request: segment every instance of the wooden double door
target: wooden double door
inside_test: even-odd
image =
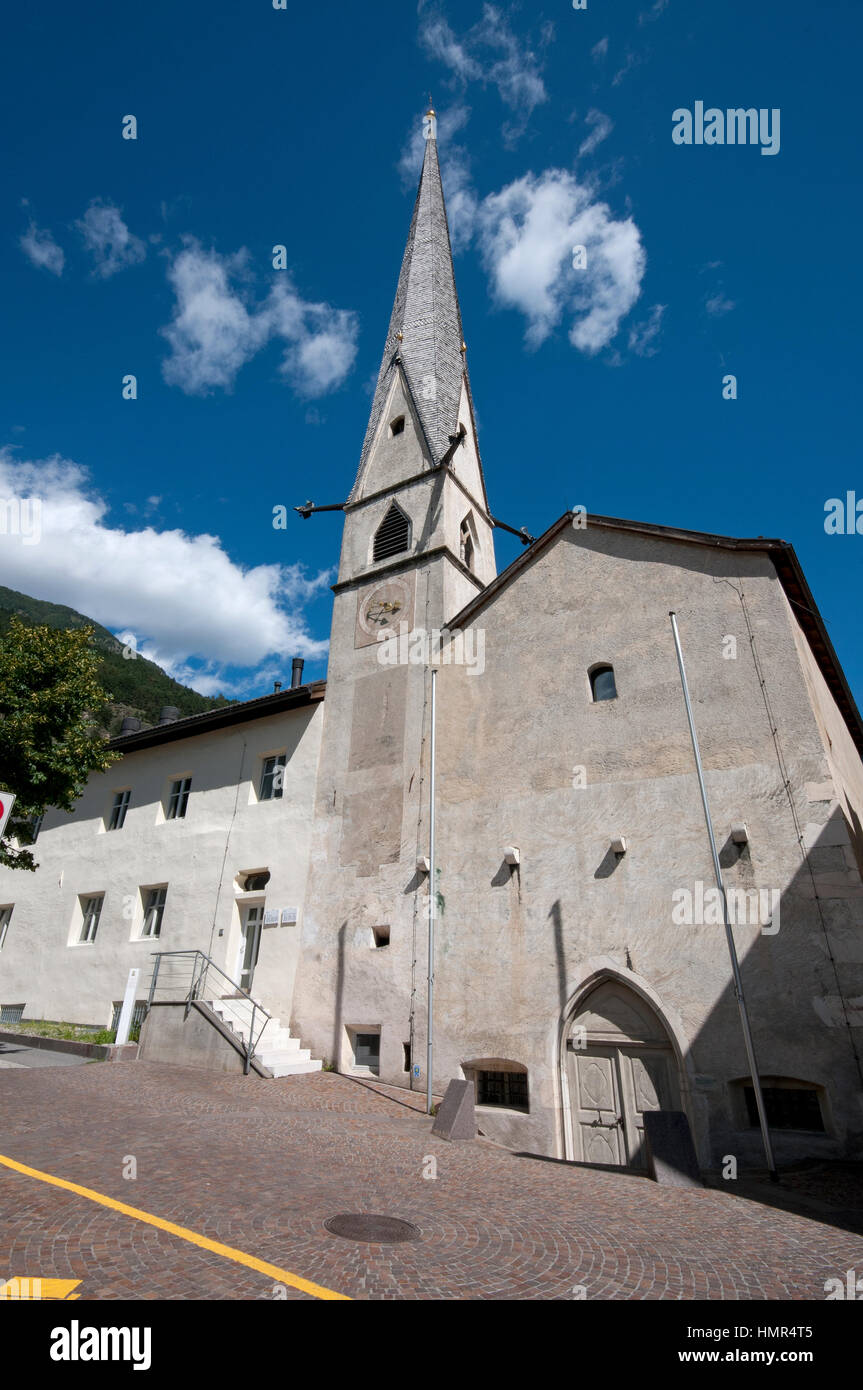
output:
[[[641,998],[617,983],[609,983],[593,992],[573,1021],[567,1041],[566,1064],[573,1141],[576,1159],[585,1162],[645,1169],[644,1114],[649,1110],[681,1108],[676,1057],[660,1020]]]

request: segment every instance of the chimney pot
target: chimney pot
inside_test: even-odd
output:
[[[292,661],[292,669],[291,688],[293,689],[302,685],[302,680],[304,664],[304,659],[296,656]]]

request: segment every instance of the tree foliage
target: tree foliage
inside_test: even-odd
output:
[[[22,847],[33,843],[32,820],[52,807],[70,811],[83,790],[91,773],[104,771],[121,755],[111,751],[93,723],[93,713],[112,697],[101,688],[91,626],[68,631],[44,626],[27,626],[14,617],[0,640],[0,786],[16,795],[14,811],[0,845],[0,864],[34,871],[37,865],[30,850]],[[13,838],[19,842],[17,850],[8,842]]]

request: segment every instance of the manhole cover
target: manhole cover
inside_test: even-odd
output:
[[[340,1214],[326,1220],[323,1225],[331,1233],[344,1238],[360,1241],[378,1243],[396,1243],[419,1239],[420,1229],[406,1221],[382,1215],[368,1214]]]

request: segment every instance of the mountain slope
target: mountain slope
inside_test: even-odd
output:
[[[62,629],[73,629],[89,625],[94,628],[93,641],[98,653],[101,684],[111,698],[101,710],[95,712],[97,722],[104,732],[112,736],[118,733],[124,716],[134,715],[148,725],[157,724],[161,707],[168,705],[177,707],[181,716],[192,715],[233,702],[220,695],[214,698],[203,696],[169,677],[158,665],[139,656],[123,657],[124,647],[107,629],[69,607],[40,600],[0,585],[0,634],[5,633],[15,615],[28,626],[42,625]]]

